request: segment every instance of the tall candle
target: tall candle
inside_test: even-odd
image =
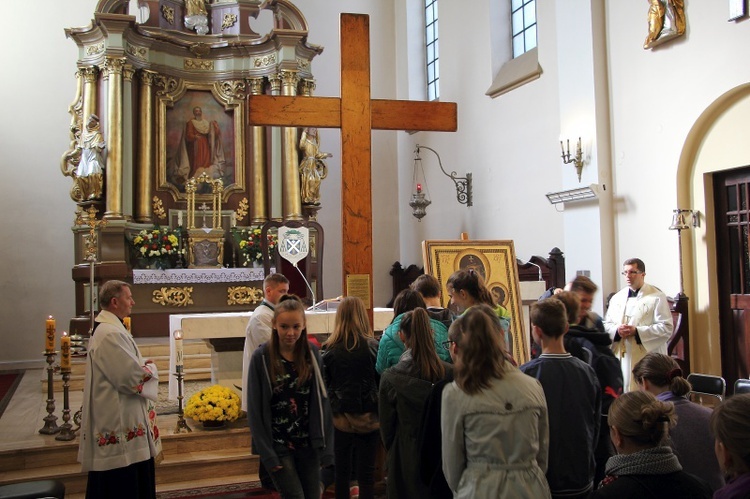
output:
[[[131,318],[128,316],[123,319],[123,323],[126,329],[130,332],[131,330]]]
[[[175,364],[177,371],[181,372],[184,364],[183,357],[183,334],[181,329],[179,329],[174,331],[175,357]]]
[[[60,365],[61,369],[66,370],[71,370],[71,353],[70,349],[71,345],[71,341],[70,336],[67,335],[67,332],[63,332],[63,336],[61,338],[61,360]]]
[[[55,343],[56,323],[55,319],[50,315],[46,321],[45,344],[45,349],[46,353],[53,353],[55,350]]]
[[[177,212],[177,216],[178,226],[182,226],[183,219],[183,215],[181,210]]]

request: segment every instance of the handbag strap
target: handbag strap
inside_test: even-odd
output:
[[[326,387],[322,377],[318,363],[316,357],[315,352],[311,352],[311,355],[313,367],[317,381],[318,386],[321,391],[324,398],[328,398]]]

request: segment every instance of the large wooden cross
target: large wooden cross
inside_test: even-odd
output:
[[[341,128],[342,198],[342,246],[343,290],[348,295],[347,278],[367,276],[370,320],[372,324],[372,270],[373,264],[372,241],[371,129],[394,130],[457,131],[457,104],[449,103],[371,99],[370,79],[369,16],[360,14],[341,14],[341,97],[303,97],[256,95],[248,97],[248,122],[252,125],[299,127]],[[357,279],[361,284],[365,279]]]

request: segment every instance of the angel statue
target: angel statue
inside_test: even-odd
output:
[[[205,0],[185,0],[185,24],[188,29],[193,29],[200,35],[206,35],[209,30],[207,25],[208,19]]]
[[[311,205],[320,205],[320,185],[322,180],[326,178],[327,174],[327,165],[323,160],[332,156],[330,153],[321,153],[319,150],[319,138],[317,128],[313,127],[304,128],[300,141],[299,148],[303,153],[303,158],[299,166],[302,204]]]
[[[90,114],[85,129],[82,133],[77,125],[71,126],[71,135],[74,139],[74,146],[63,155],[61,166],[63,174],[73,177],[74,184],[71,190],[71,198],[78,202],[97,200],[102,199],[103,189],[103,172],[105,164],[105,142],[101,133],[99,118],[94,114]]]

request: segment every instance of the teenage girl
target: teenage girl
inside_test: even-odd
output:
[[[271,339],[256,349],[251,358],[248,379],[248,415],[254,449],[271,475],[277,490],[283,498],[318,499],[321,493],[320,467],[333,465],[333,426],[327,392],[322,379],[320,355],[317,348],[308,342],[304,306],[297,296],[284,295],[274,309]]]

